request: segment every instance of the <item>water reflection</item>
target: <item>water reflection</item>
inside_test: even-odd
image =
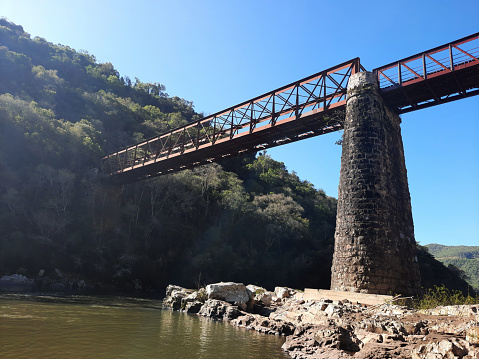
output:
[[[0,342],[2,358],[173,358],[224,359],[245,358],[284,359],[289,357],[281,351],[282,338],[260,334],[255,332],[239,329],[223,323],[187,314],[160,310],[158,301],[117,298],[82,297],[77,299],[70,297],[66,299],[50,298],[45,303],[35,298],[10,299],[0,296]]]

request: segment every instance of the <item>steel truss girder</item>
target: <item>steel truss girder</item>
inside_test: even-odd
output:
[[[387,104],[399,113],[405,113],[472,96],[477,95],[479,90],[479,32],[455,41],[380,67],[373,70],[377,75],[381,94]]]
[[[350,75],[363,70],[358,57],[341,64],[206,117],[202,119],[152,138],[109,155],[102,159],[102,169],[120,183],[125,183],[152,177],[230,157],[252,152],[309,137],[315,136],[340,129],[343,110],[346,100],[347,83]]]

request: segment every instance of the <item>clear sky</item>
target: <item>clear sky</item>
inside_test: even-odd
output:
[[[471,34],[479,31],[479,0],[368,1],[282,0],[128,0],[0,0],[0,15],[23,27],[31,35],[92,53],[99,62],[111,62],[122,76],[137,77],[144,82],[159,82],[165,85],[170,96],[178,96],[193,102],[198,112],[213,113],[358,56],[368,70]],[[479,96],[403,115],[402,128],[415,226],[416,239],[422,244],[437,243],[452,245],[479,245]],[[339,178],[341,148],[333,143],[341,137],[338,132],[268,150],[273,158],[284,162],[290,171],[296,171],[300,177],[325,190],[327,194],[336,197]]]

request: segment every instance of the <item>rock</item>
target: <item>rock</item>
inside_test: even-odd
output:
[[[206,293],[204,288],[200,288],[199,290],[191,292],[190,294],[186,295],[183,299],[184,302],[188,302],[199,301],[203,303],[205,302],[206,298]],[[187,290],[190,291],[192,290]]]
[[[351,358],[351,354],[337,348],[334,346],[339,344],[331,339],[332,340],[319,341],[317,340],[318,328],[314,326],[308,326],[297,331],[292,335],[286,338],[286,341],[281,348],[288,353],[293,358],[298,358],[305,359],[309,358],[322,359],[334,359]]]
[[[0,278],[0,291],[17,292],[32,291],[34,287],[34,280],[23,275],[19,274],[14,274],[10,275],[5,275]]]
[[[295,327],[291,323],[280,320],[275,320],[263,317],[264,316],[253,314],[248,314],[244,313],[244,314],[233,320],[231,322],[233,325],[256,331],[267,334],[280,335],[286,336],[290,335],[294,333]]]
[[[262,305],[269,306],[271,305],[273,299],[274,293],[267,290],[265,288],[254,285],[247,285],[246,288],[250,298],[250,301],[253,301],[253,303],[258,302],[262,303]],[[253,308],[252,305],[251,308]]]
[[[184,304],[184,308],[180,311],[187,313],[195,314],[199,312],[202,307],[204,303],[199,301],[190,301],[192,302],[187,302]]]
[[[254,300],[257,302],[261,302],[262,304],[266,306],[270,306],[272,302],[273,298],[273,293],[269,291],[262,291],[264,292],[260,292],[254,296]]]
[[[230,304],[231,303],[224,302],[220,300],[214,299],[208,299],[202,306],[197,315],[199,315],[215,319],[225,319],[229,320],[237,318],[241,313],[237,307]]]
[[[256,295],[262,292],[266,292],[266,289],[262,287],[250,284],[246,286],[246,289],[250,297],[250,299],[253,299],[255,296]]]
[[[414,359],[429,359],[436,358],[440,359],[449,358],[461,358],[468,355],[467,342],[462,339],[454,338],[444,339],[438,342],[431,342],[427,344],[422,344],[418,347],[412,351],[411,356]]]
[[[366,332],[359,334],[357,332],[357,337],[359,341],[360,339],[361,345],[362,346],[363,346],[369,343],[382,343],[383,341],[383,336],[380,334],[368,332]]]
[[[439,306],[435,308],[431,309],[421,310],[419,312],[424,314],[431,315],[437,315],[460,316],[471,316],[473,317],[479,315],[479,305],[456,305],[452,306]]]
[[[267,292],[259,294],[255,298],[255,300],[262,302],[265,306],[270,306],[272,302],[273,298],[273,296],[271,292]]]
[[[240,316],[236,318],[231,321],[233,325],[244,328],[246,328],[250,329],[251,324],[254,323],[255,319],[256,318],[252,315],[248,314],[243,314],[245,315],[240,315]]]
[[[323,327],[318,329],[314,337],[315,342],[322,347],[327,347],[339,349],[350,352],[356,352],[360,350],[359,344],[361,343],[351,332],[344,328],[330,324],[329,326]]]
[[[206,294],[209,299],[215,299],[224,301],[229,303],[236,304],[241,304],[245,305],[249,301],[250,297],[247,290],[245,285],[241,283],[225,282],[210,284],[206,286]]]
[[[205,301],[205,291],[203,287],[199,290],[189,294],[182,298],[181,299],[181,311],[188,313],[192,313],[195,314],[199,312]]]
[[[475,345],[479,345],[479,325],[474,325],[476,326],[472,326],[467,330],[466,331],[466,340],[471,344]]]
[[[11,275],[6,275],[1,277],[0,280],[5,281],[19,283],[24,283],[30,281],[31,279],[23,275],[19,274],[13,274]]]
[[[275,296],[279,299],[282,299],[289,298],[295,294],[296,294],[297,291],[293,289],[285,287],[275,287],[275,291],[274,289]]]
[[[168,285],[166,292],[166,296],[163,301],[163,305],[168,308],[175,310],[179,310],[185,307],[186,303],[184,299],[193,294],[196,290],[187,289],[179,286],[173,285]],[[197,298],[192,298],[191,301],[193,301]]]
[[[403,327],[403,332],[408,335],[414,335],[421,334],[422,330],[422,329],[426,327],[426,324],[422,321],[418,321],[420,322],[412,323],[405,323]]]
[[[261,287],[236,283],[217,283],[208,286],[204,291],[194,291],[175,286],[169,286],[167,290],[169,294],[165,300],[175,303],[176,308],[189,313],[198,311],[199,315],[215,319],[227,319],[234,325],[262,333],[287,336],[283,348],[293,359],[337,359],[342,358],[373,359],[456,359],[479,359],[479,325],[477,325],[477,306],[459,306],[435,309],[441,315],[425,314],[402,306],[387,304],[376,307],[367,307],[358,303],[354,304],[347,300],[335,301],[327,299],[312,301],[297,297],[294,290],[284,287],[276,287],[274,294]],[[249,313],[243,312],[248,302]],[[200,302],[209,296],[204,305]]]
[[[175,291],[181,291],[185,289],[185,288],[175,285],[168,285],[166,291],[166,297],[172,296],[171,295],[174,290]]]

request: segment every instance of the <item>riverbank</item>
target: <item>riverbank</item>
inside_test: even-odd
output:
[[[280,335],[287,337],[282,349],[295,359],[344,358],[378,359],[389,358],[440,359],[449,358],[479,359],[479,305],[441,307],[426,311],[418,311],[402,306],[384,303],[376,306],[367,306],[362,304],[328,299],[306,300],[301,292],[288,288],[278,287],[272,292],[257,286],[234,283],[217,283],[198,290],[191,290],[172,285],[168,286],[164,303],[164,307],[215,319],[225,320],[233,325],[267,334]]]

